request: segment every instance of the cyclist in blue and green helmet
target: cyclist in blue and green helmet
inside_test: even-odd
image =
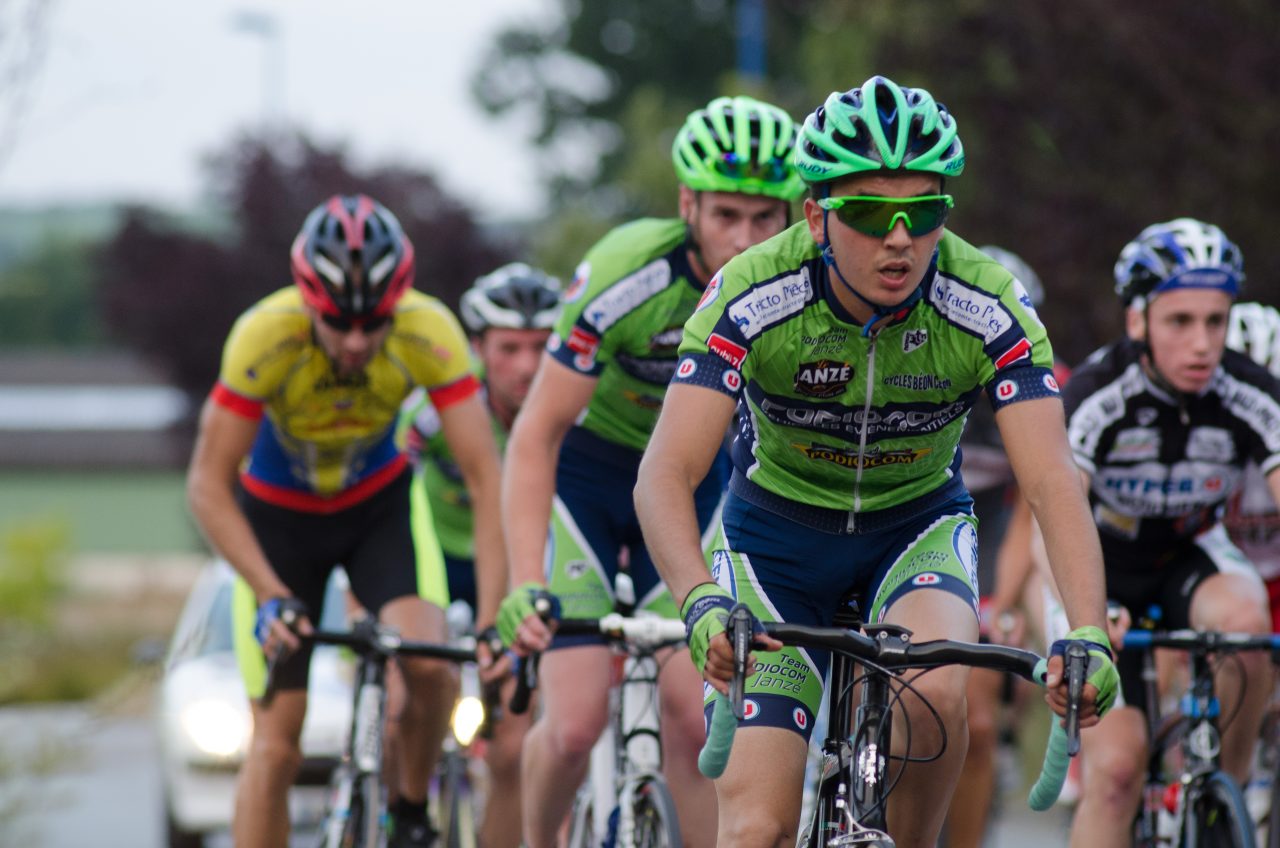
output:
[[[690,114],[676,133],[671,152],[679,184],[678,218],[636,220],[613,230],[588,251],[566,291],[545,359],[508,441],[503,510],[514,590],[503,603],[498,630],[519,653],[551,647],[541,662],[542,713],[526,738],[524,753],[524,841],[533,848],[553,845],[607,717],[610,651],[602,642],[555,638],[532,610],[539,592],[559,597],[565,617],[599,617],[613,610],[620,552],[625,552],[638,606],[673,618],[678,612],[655,569],[641,534],[631,495],[639,463],[674,370],[683,325],[698,304],[712,296],[706,285],[728,260],[787,228],[791,203],[804,191],[791,162],[797,127],[785,111],[741,95],[718,98]],[[709,846],[715,841],[715,788],[697,773],[695,759],[704,736],[700,679],[686,653],[680,651],[662,667],[664,769],[671,784],[686,847]],[[707,527],[723,495],[723,474],[712,473],[696,492],[697,522]]]
[[[900,220],[915,243],[915,237],[940,232],[955,201],[944,192],[946,178],[962,174],[966,160],[954,117],[925,90],[899,86],[884,77],[873,77],[858,89],[832,94],[804,123],[795,155],[796,169],[809,185],[813,204],[806,203],[806,218],[819,214],[808,210],[814,205],[821,210],[821,228],[810,226],[837,281],[855,298],[870,307],[874,316],[863,329],[867,333],[878,320],[915,303],[921,295],[921,275],[908,273],[907,258],[886,260],[887,268],[875,267],[876,276],[866,275],[865,293],[850,283],[836,258],[836,246],[830,238],[851,232],[874,237],[887,236]],[[874,176],[907,188],[928,187],[920,192],[908,190],[893,198],[865,195],[833,196],[833,191],[853,178]],[[909,255],[912,267],[928,263],[937,240],[925,237]],[[831,211],[846,227],[828,228]],[[860,261],[851,250],[846,265]]]
[[[866,621],[906,626],[917,638],[977,639],[976,523],[960,467],[959,441],[969,410],[986,389],[1015,477],[1045,528],[1053,566],[1068,591],[1067,610],[1090,659],[1082,724],[1093,724],[1115,695],[1115,674],[1104,632],[1104,590],[1098,541],[1066,439],[1050,344],[1028,298],[1008,269],[942,227],[953,204],[943,182],[965,167],[955,119],[927,93],[875,76],[856,89],[831,95],[805,122],[796,148],[795,167],[810,188],[802,222],[726,264],[684,329],[680,358],[639,473],[635,499],[650,552],[683,613],[695,664],[711,687],[725,692],[733,663],[723,618],[740,601],[759,619],[828,625],[845,597],[857,597]],[[764,640],[771,654],[746,684],[753,717],[739,729],[727,770],[717,783],[721,845],[795,845],[808,738],[821,700],[827,659]],[[899,757],[909,739],[913,757],[890,798],[889,831],[899,847],[935,845],[964,757],[966,668],[933,670],[911,682],[918,695],[897,702],[912,731],[894,736]],[[736,413],[739,426],[732,450],[733,470],[720,522],[711,528],[705,554],[691,496],[719,449],[718,435]],[[1050,702],[1064,713],[1066,688],[1054,677]]]

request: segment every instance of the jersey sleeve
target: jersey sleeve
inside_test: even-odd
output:
[[[606,323],[607,292],[616,275],[612,273],[608,262],[600,262],[592,250],[577,268],[572,281],[562,296],[561,309],[546,348],[552,358],[579,374],[596,377],[601,374],[609,358],[605,348],[615,340],[605,336],[613,323]]]
[[[1103,452],[1103,443],[1115,424],[1123,415],[1125,405],[1122,388],[1114,382],[1115,354],[1107,347],[1092,354],[1086,362],[1074,369],[1063,391],[1068,440],[1077,465],[1088,474],[1095,475]]]
[[[672,380],[673,384],[697,385],[715,390],[737,399],[744,385],[743,370],[751,350],[751,341],[746,332],[750,325],[741,325],[733,319],[729,307],[733,295],[727,289],[739,292],[742,283],[725,285],[725,273],[731,269],[727,266],[712,278],[686,324],[678,354],[678,364]]]
[[[1280,380],[1261,367],[1251,362],[1246,364],[1252,373],[1248,378],[1237,381],[1231,403],[1254,436],[1249,452],[1250,458],[1254,460],[1263,474],[1267,475],[1280,468]]]
[[[255,307],[242,315],[233,326],[224,346],[218,381],[211,395],[214,402],[241,416],[255,420],[262,417],[265,403],[286,378],[297,355],[308,344],[309,320],[305,314],[287,315],[274,310]]]
[[[420,296],[405,307],[397,310],[395,333],[408,352],[408,363],[414,382],[425,389],[429,400],[436,410],[442,410],[475,394],[481,388],[472,366],[467,338],[458,320],[444,304],[433,298]]]
[[[1047,333],[1022,285],[1002,267],[995,265],[986,272],[985,280],[993,278],[998,282],[989,288],[964,290],[963,284],[948,296],[947,310],[954,314],[963,313],[971,331],[977,330],[981,335],[983,343],[978,369],[979,378],[995,412],[1012,403],[1048,397],[1059,397],[1061,390],[1054,372],[1054,355]]]

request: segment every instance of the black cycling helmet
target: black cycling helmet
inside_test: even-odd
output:
[[[551,329],[559,312],[560,281],[540,270],[523,263],[515,262],[503,266],[492,272],[477,279],[471,288],[464,293],[460,301],[460,316],[468,331],[477,335],[490,328],[531,329]]]
[[[380,317],[391,314],[397,302],[412,285],[414,273],[414,249],[395,216],[383,206],[366,195],[333,195],[309,214],[292,245],[291,262],[293,277],[307,303],[324,315],[348,318]]]

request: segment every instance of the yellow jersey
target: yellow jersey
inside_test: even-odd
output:
[[[252,495],[279,506],[310,512],[332,513],[365,499],[393,480],[407,463],[394,437],[401,403],[416,385],[424,387],[437,410],[472,396],[480,387],[472,370],[466,336],[452,312],[438,300],[415,290],[408,291],[395,307],[391,329],[382,346],[361,373],[340,377],[317,340],[300,292],[292,286],[269,295],[240,316],[225,343],[219,378],[211,399],[233,412],[260,422],[257,438],[241,472],[241,482]]]

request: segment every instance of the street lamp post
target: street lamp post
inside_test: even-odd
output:
[[[236,31],[245,33],[261,39],[263,47],[261,72],[262,126],[267,132],[283,126],[285,113],[283,38],[277,19],[271,14],[256,10],[242,10],[232,18],[232,28]]]
[[[764,0],[738,0],[735,4],[735,22],[737,65],[738,73],[746,79],[763,81],[766,73],[766,54],[767,24]]]

